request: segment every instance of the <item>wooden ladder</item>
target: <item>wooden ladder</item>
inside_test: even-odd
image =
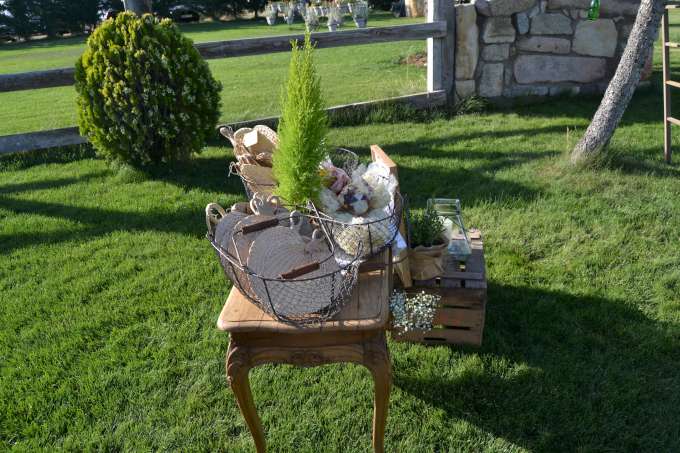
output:
[[[664,115],[664,156],[667,163],[671,163],[672,152],[671,125],[680,125],[680,119],[673,118],[671,110],[671,87],[680,88],[680,82],[670,80],[670,48],[680,49],[680,43],[669,42],[669,9],[680,9],[680,2],[668,2],[665,7],[662,19],[662,43],[663,77],[664,95],[663,93]]]

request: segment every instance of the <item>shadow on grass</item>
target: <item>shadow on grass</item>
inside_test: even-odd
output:
[[[153,231],[178,233],[201,237],[205,233],[203,205],[176,209],[160,207],[156,210],[146,212],[124,211],[92,207],[81,207],[60,203],[12,198],[15,193],[37,190],[55,189],[102,176],[107,172],[89,174],[79,178],[65,178],[29,183],[0,186],[0,209],[9,211],[16,215],[37,215],[74,221],[79,225],[71,230],[42,232],[38,234],[32,231],[0,235],[0,253],[6,253],[29,246],[71,241],[80,241],[108,234],[117,231]],[[181,187],[186,191],[199,190],[239,198],[245,198],[243,187],[239,178],[235,177],[227,178],[229,162],[228,155],[221,158],[196,158],[180,169],[151,172],[144,178],[159,180]]]
[[[503,286],[491,284],[484,343],[479,356],[463,356],[459,372],[418,371],[416,376],[401,372],[397,357],[395,384],[402,390],[446,412],[448,420],[465,419],[482,430],[534,451],[680,451],[680,394],[680,331],[675,327],[652,320],[624,301],[550,291],[527,287]],[[499,359],[505,363],[498,368],[493,366]]]
[[[14,194],[23,192],[32,191],[48,190],[61,188],[72,184],[85,182],[86,181],[102,177],[108,174],[108,172],[103,171],[101,172],[95,172],[76,178],[66,178],[46,180],[24,183],[0,185],[0,195]]]
[[[229,154],[219,157],[194,157],[185,164],[168,167],[167,166],[149,169],[146,173],[150,179],[167,182],[188,191],[195,189],[211,192],[224,192],[234,194],[244,190],[240,179],[236,176],[229,177],[229,165],[233,160]]]
[[[495,173],[509,168],[523,165],[537,159],[555,157],[558,153],[554,151],[517,152],[495,151],[443,151],[437,147],[449,145],[455,140],[471,140],[477,138],[487,138],[491,140],[498,136],[510,136],[523,131],[499,131],[485,134],[468,134],[461,138],[457,135],[411,142],[401,142],[390,146],[388,152],[399,164],[399,175],[400,185],[404,193],[409,194],[409,200],[413,206],[424,205],[428,197],[452,197],[464,199],[467,207],[485,201],[496,200],[500,198],[530,201],[540,194],[539,189],[510,180],[495,177]],[[415,162],[421,159],[430,159],[435,161],[439,158],[446,158],[447,162],[458,161],[460,165],[441,167],[434,162],[416,168],[409,166],[409,162]],[[550,127],[539,130],[532,133],[550,132],[554,129]],[[481,161],[471,166],[465,166],[464,161]]]

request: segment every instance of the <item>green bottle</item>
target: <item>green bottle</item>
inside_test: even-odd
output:
[[[589,7],[588,16],[588,20],[589,20],[593,21],[598,19],[600,14],[600,0],[591,0],[590,9]]]

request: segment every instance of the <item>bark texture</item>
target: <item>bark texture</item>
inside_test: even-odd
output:
[[[661,19],[665,6],[665,0],[642,0],[637,15],[635,23],[614,76],[610,82],[599,107],[584,135],[572,151],[571,156],[572,163],[577,164],[588,161],[598,156],[607,145],[620,121],[630,101],[639,82],[644,66],[652,51]]]
[[[126,10],[131,11],[140,16],[146,13],[152,13],[152,0],[124,0],[124,6]]]

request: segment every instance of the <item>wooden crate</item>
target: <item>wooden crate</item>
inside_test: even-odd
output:
[[[424,281],[414,280],[414,287],[408,290],[407,293],[424,291],[430,294],[437,294],[441,296],[441,304],[437,309],[433,323],[434,327],[428,331],[412,331],[402,334],[393,333],[393,338],[397,341],[408,341],[429,344],[458,344],[481,345],[484,326],[487,295],[487,288],[483,244],[480,234],[476,232],[471,234],[472,248],[472,254],[466,263],[461,263],[451,258],[446,262],[444,275],[438,278]]]

